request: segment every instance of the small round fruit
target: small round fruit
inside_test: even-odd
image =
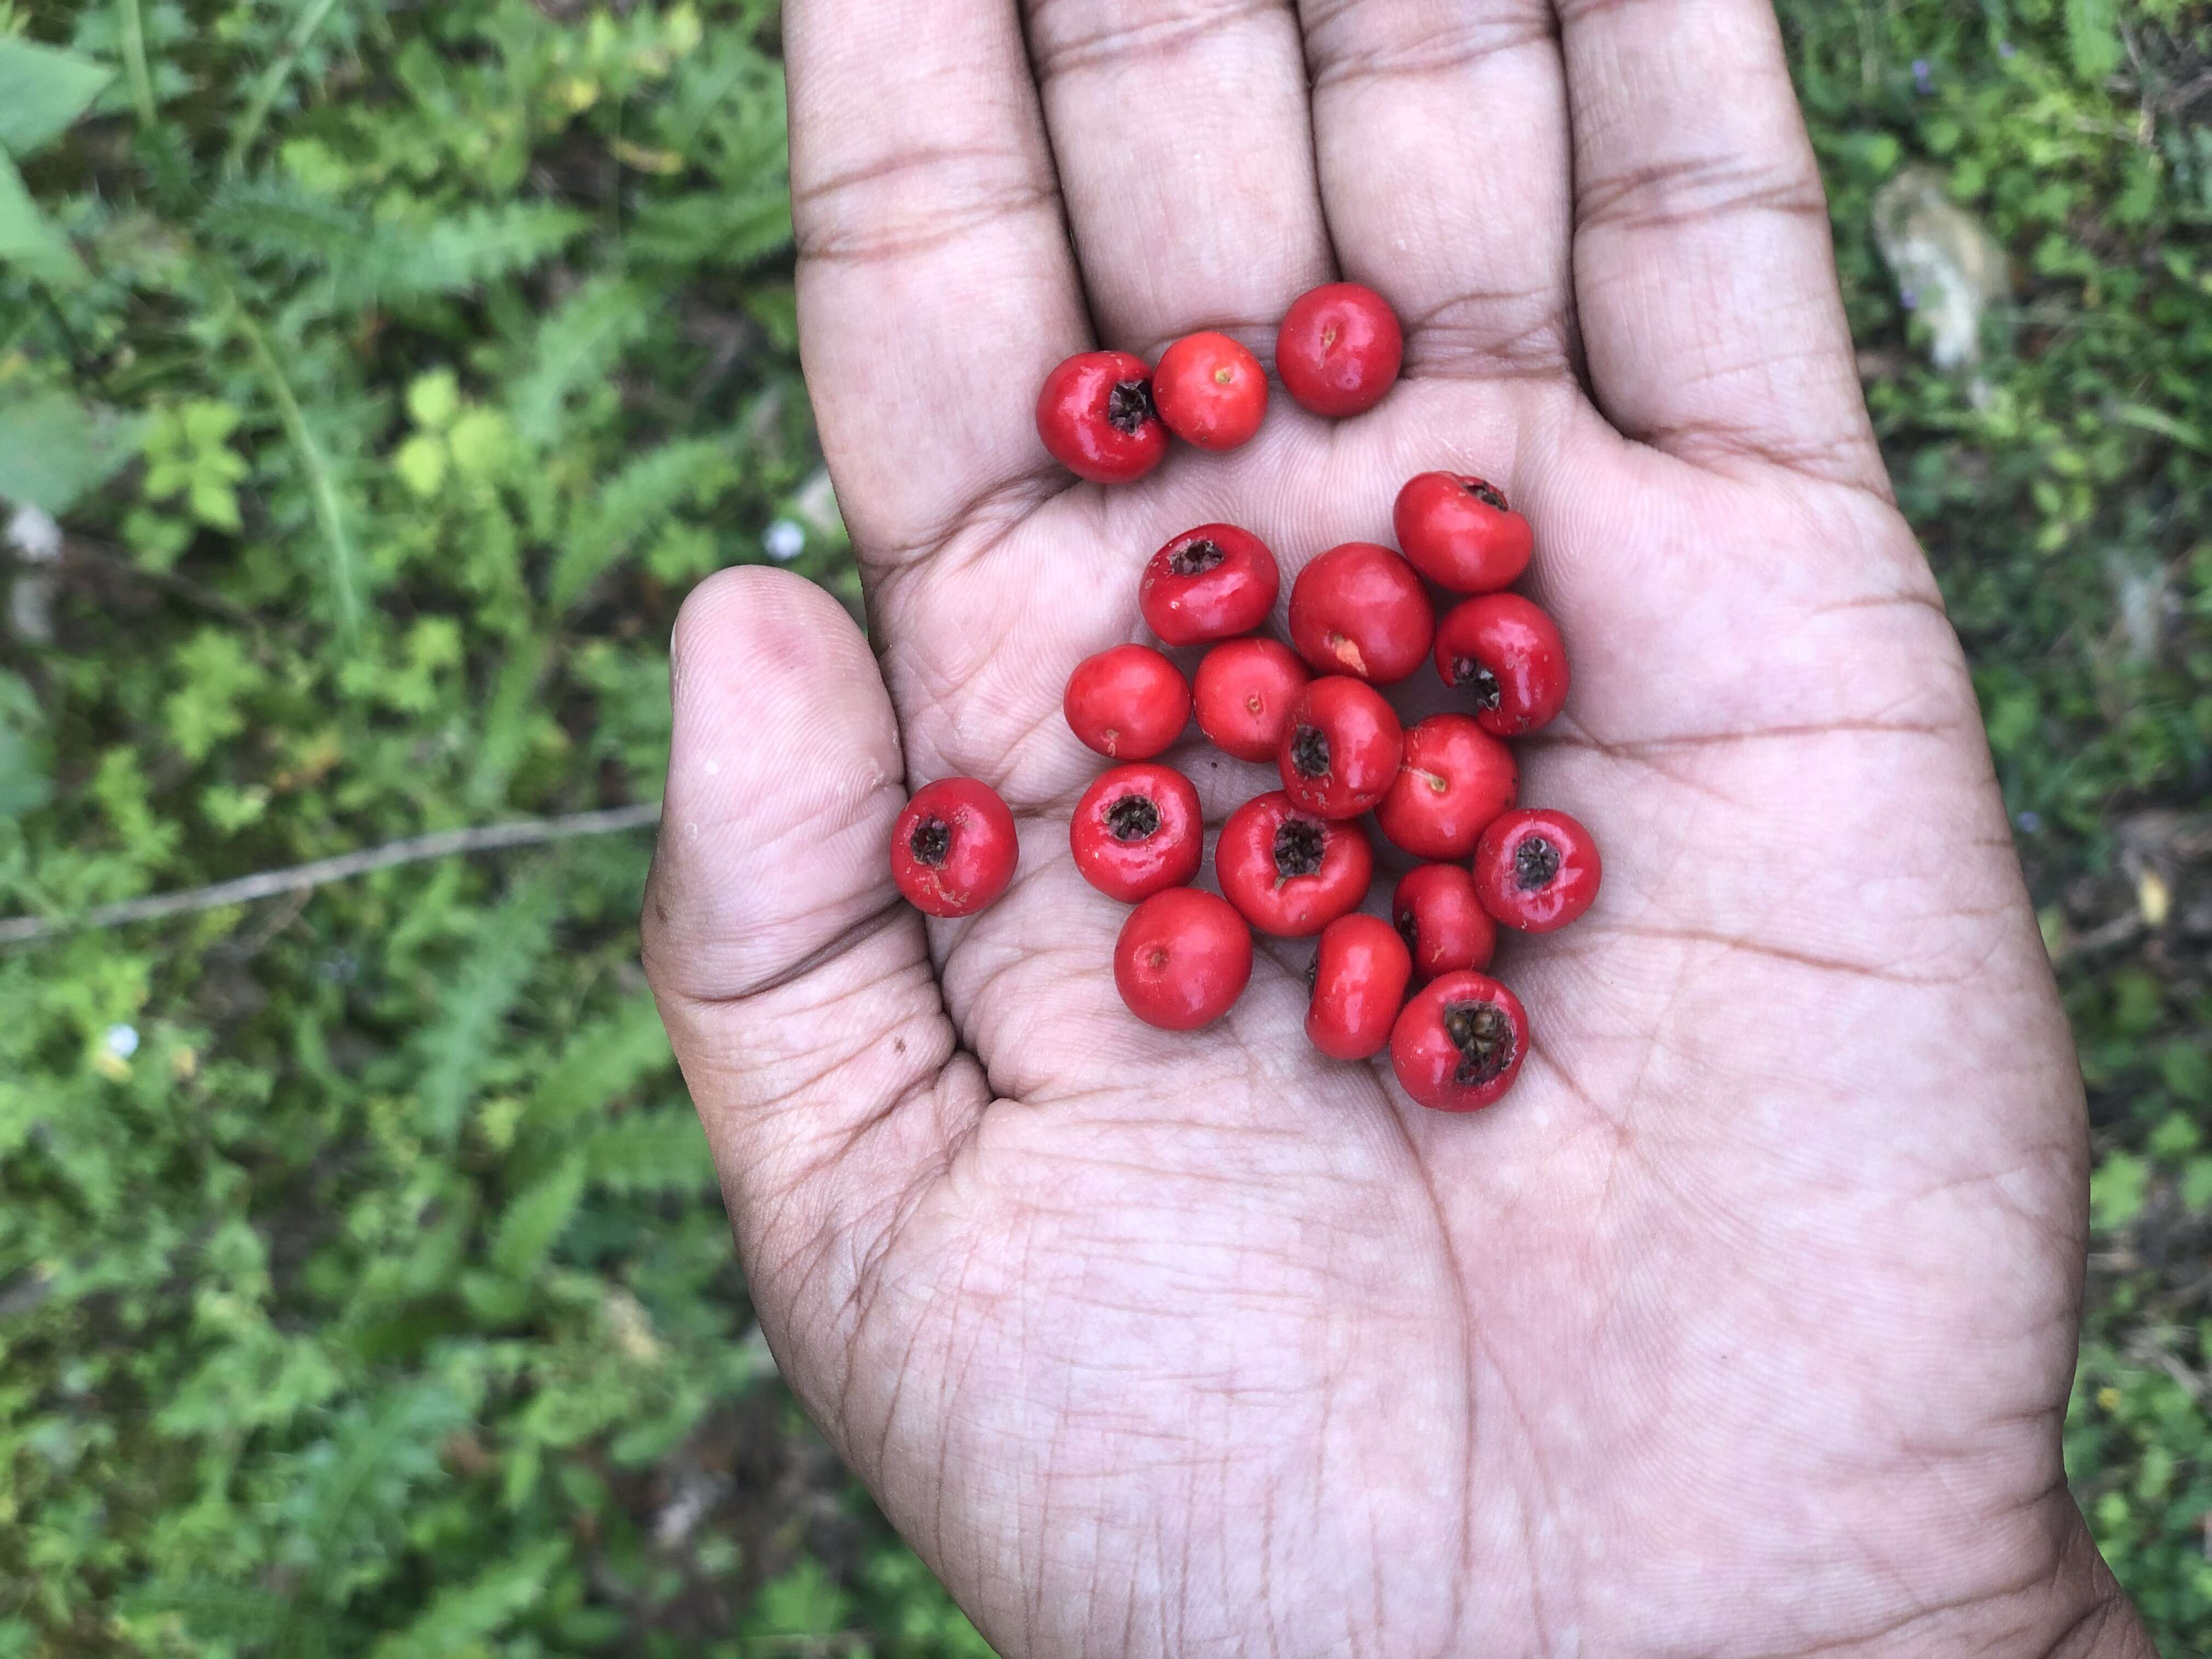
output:
[[[1395,1023],[1390,1042],[1394,1071],[1405,1091],[1419,1105],[1442,1112],[1471,1112],[1492,1105],[1507,1092],[1517,1076],[1528,1048],[1528,1022],[1521,1001],[1503,985],[1482,972],[1462,969],[1435,979],[1407,1003]]]
[[[1585,913],[1599,892],[1602,867],[1595,840],[1580,823],[1564,812],[1547,810],[1524,810],[1504,814],[1486,829],[1478,842],[1472,866],[1477,892],[1486,909],[1500,923],[1529,933],[1547,933],[1565,927]]]
[[[1568,664],[1559,630],[1546,612],[1519,594],[1495,593],[1467,600],[1449,611],[1437,631],[1435,657],[1437,671],[1448,686],[1469,690],[1476,702],[1474,716],[1486,730],[1505,737],[1528,732],[1550,722],[1562,709],[1571,684]]]
[[[1139,599],[1144,619],[1163,642],[1177,647],[1212,642],[1248,634],[1259,627],[1272,611],[1280,587],[1279,568],[1273,552],[1255,535],[1230,524],[1208,524],[1176,537],[1152,556],[1140,580]]]
[[[1481,478],[1439,471],[1420,474],[1404,485],[1395,504],[1394,520],[1398,542],[1407,558],[1427,578],[1455,593],[1474,594],[1495,592],[1518,580],[1530,562],[1534,536],[1526,518],[1510,509],[1503,493]]]
[[[1352,823],[1322,819],[1299,810],[1285,794],[1273,791],[1247,802],[1232,813],[1222,830],[1215,854],[1216,872],[1224,896],[1253,926],[1271,935],[1310,937],[1361,905],[1373,876],[1373,852],[1364,833]]]
[[[1180,738],[1190,714],[1190,687],[1180,671],[1162,653],[1148,647],[1127,643],[1085,659],[1070,676],[1063,705],[1068,726],[1086,746],[1111,759],[1145,760],[1162,753]]]
[[[1078,870],[1093,887],[1120,902],[1133,903],[1165,889],[1188,884],[1199,872],[1203,849],[1203,817],[1197,793],[1188,779],[1173,769],[1152,763],[1115,767],[1097,778],[1081,797],[1070,824],[1071,849]]]
[[[1405,732],[1400,769],[1387,794],[1376,808],[1378,825],[1391,842],[1418,858],[1437,860],[1464,860],[1470,855],[1483,829],[1515,804],[1518,769],[1509,747],[1467,715],[1446,713],[1423,719]]]
[[[1382,800],[1397,779],[1404,736],[1395,713],[1383,697],[1366,683],[1341,675],[1315,680],[1297,699],[1277,757],[1286,794],[1300,807],[1328,820],[1354,817]]]
[[[1115,983],[1126,1005],[1139,1019],[1159,1029],[1179,1031],[1196,1030],[1219,1018],[1235,1004],[1249,982],[1254,961],[1251,929],[1227,902],[1202,890],[1180,886],[1154,895],[1137,907],[1124,923],[1114,954]]]
[[[1311,412],[1336,419],[1370,410],[1385,396],[1399,376],[1403,357],[1403,331],[1387,301],[1370,288],[1341,282],[1313,289],[1294,301],[1279,329],[1276,368],[1292,398]]]
[[[1416,974],[1422,981],[1455,970],[1487,969],[1494,955],[1498,934],[1496,923],[1480,902],[1470,872],[1460,864],[1425,864],[1401,878],[1393,895],[1393,922],[1411,951]]]
[[[1019,847],[1013,817],[1005,803],[988,786],[971,778],[952,777],[929,783],[914,795],[895,823],[890,851],[894,881],[911,903],[928,915],[945,918],[966,916],[986,908],[1004,894],[1017,866]]]
[[[1286,646],[1270,639],[1243,638],[1216,645],[1200,662],[1194,681],[1194,709],[1201,731],[1216,746],[1234,757],[1249,762],[1274,762],[1287,728],[1293,703],[1312,678],[1300,658]]]
[[[1304,1026],[1310,1041],[1323,1054],[1340,1060],[1363,1060],[1380,1052],[1389,1042],[1413,972],[1409,949],[1388,923],[1369,915],[1353,913],[1332,922],[1321,935],[1312,975],[1312,992]]]
[[[1150,371],[1140,358],[1124,352],[1093,351],[1066,359],[1048,374],[1038,400],[1036,424],[1046,448],[1057,462],[1086,480],[1105,485],[1134,482],[1152,471],[1166,455],[1169,434],[1154,406]]]
[[[1398,554],[1379,544],[1352,542],[1315,557],[1297,576],[1289,605],[1289,629],[1293,644],[1318,673],[1349,673],[1378,684],[1394,684],[1413,673],[1427,656],[1435,629],[1435,612],[1416,571]]]
[[[1211,451],[1231,451],[1250,441],[1262,424],[1268,398],[1267,374],[1257,358],[1237,341],[1218,332],[1200,332],[1177,340],[1162,356],[1152,376],[1153,395],[1161,418],[1171,432],[1197,447]]]

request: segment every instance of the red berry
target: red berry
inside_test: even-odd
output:
[[[1233,450],[1252,439],[1261,425],[1268,398],[1267,374],[1257,358],[1237,341],[1218,332],[1202,332],[1181,338],[1166,349],[1153,373],[1153,395],[1162,420],[1175,434],[1200,448],[1213,451]]]
[[[1523,932],[1544,934],[1565,927],[1585,913],[1595,897],[1601,880],[1601,864],[1595,841],[1582,823],[1562,811],[1525,810],[1508,813],[1494,821],[1479,839],[1473,862],[1473,874],[1481,903],[1498,921]]]
[[[1224,896],[1255,928],[1284,937],[1309,937],[1360,906],[1373,874],[1373,851],[1364,832],[1352,823],[1324,820],[1299,810],[1288,796],[1276,791],[1253,799],[1232,813],[1222,830],[1215,854],[1216,872]]]
[[[1509,747],[1466,715],[1446,713],[1422,720],[1405,732],[1399,772],[1376,811],[1378,825],[1391,842],[1418,858],[1438,860],[1464,860],[1471,854],[1482,830],[1515,803],[1518,770]]]
[[[1388,702],[1366,683],[1340,675],[1313,681],[1296,701],[1278,753],[1279,769],[1288,796],[1302,808],[1328,819],[1352,818],[1382,800],[1397,778],[1403,739],[1401,724]]]
[[[1202,732],[1217,746],[1234,757],[1252,762],[1273,762],[1288,725],[1291,705],[1312,678],[1301,659],[1287,647],[1269,639],[1243,638],[1218,644],[1202,659],[1194,682],[1194,712]]]
[[[1389,924],[1369,915],[1353,913],[1332,922],[1321,936],[1312,972],[1312,992],[1304,1027],[1310,1041],[1323,1054],[1340,1060],[1364,1060],[1387,1046],[1411,976],[1413,962],[1407,946]]]
[[[1070,677],[1064,700],[1066,717],[1072,730],[1089,748],[1111,759],[1146,760],[1167,750],[1182,732],[1190,713],[1190,690],[1183,675],[1164,654],[1148,647],[1127,643],[1085,659]]]
[[[1506,587],[1522,575],[1531,558],[1534,535],[1526,519],[1510,509],[1504,495],[1484,479],[1439,471],[1422,474],[1407,482],[1398,496],[1394,515],[1396,537],[1406,556],[1422,574],[1445,588],[1459,593],[1486,593]]]
[[[1528,1048],[1528,1024],[1523,1006],[1510,990],[1480,971],[1460,970],[1437,978],[1414,997],[1398,1017],[1390,1041],[1394,1070],[1402,1087],[1419,1105],[1444,1112],[1471,1112],[1492,1104],[1511,1088]]]
[[[1272,611],[1279,590],[1279,570],[1273,552],[1255,535],[1228,524],[1209,524],[1183,533],[1160,549],[1147,563],[1140,582],[1140,607],[1146,623],[1167,645],[1183,646],[1210,642],[1246,634],[1259,627]]]
[[[1039,434],[1054,459],[1084,479],[1104,484],[1131,483],[1150,473],[1165,456],[1169,435],[1154,407],[1150,372],[1140,358],[1123,352],[1095,351],[1067,358],[1048,374],[1037,404],[1036,420]]]
[[[1122,927],[1114,955],[1115,984],[1127,1006],[1141,1020],[1160,1029],[1181,1031],[1197,1030],[1227,1012],[1248,985],[1254,959],[1251,929],[1226,901],[1202,890],[1180,886],[1157,893],[1135,908]]]
[[[1312,289],[1294,302],[1280,326],[1277,343],[1277,368],[1287,390],[1304,408],[1324,416],[1342,417],[1363,413],[1381,400],[1398,378],[1403,358],[1403,335],[1397,318],[1380,295],[1358,284],[1339,283]]]
[[[1131,904],[1168,888],[1188,884],[1199,871],[1203,850],[1203,817],[1195,788],[1182,775],[1164,765],[1139,763],[1116,767],[1098,777],[1081,797],[1070,825],[1071,848],[1077,868],[1090,884],[1112,898]]]
[[[1417,975],[1424,980],[1460,969],[1488,968],[1494,954],[1498,934],[1496,923],[1481,905],[1470,872],[1459,864],[1429,864],[1417,867],[1401,879],[1394,893],[1392,912],[1396,928],[1410,948]]]
[[[1476,701],[1475,717],[1486,730],[1503,735],[1522,734],[1546,725],[1561,711],[1569,690],[1571,673],[1559,628],[1543,611],[1519,595],[1499,592],[1467,600],[1448,613],[1437,632],[1435,662],[1447,685],[1470,689]]]
[[[1352,542],[1318,556],[1302,570],[1294,583],[1289,606],[1289,629],[1293,644],[1319,673],[1351,673],[1378,684],[1394,684],[1413,673],[1427,654],[1435,628],[1434,611],[1416,571],[1396,553],[1378,544]]]
[[[949,918],[972,915],[995,902],[1008,886],[1018,861],[1018,846],[1014,819],[1001,798],[988,786],[971,778],[952,777],[930,783],[915,794],[893,826],[890,860],[895,881],[908,900],[928,915]]]

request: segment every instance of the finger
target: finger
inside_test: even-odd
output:
[[[1302,0],[1312,80],[1316,147],[1327,220],[1345,275],[1382,292],[1407,323],[1408,374],[1566,377],[1571,373],[1571,173],[1565,80],[1549,0]]]
[[[712,1146],[750,1268],[773,1275],[794,1264],[807,1239],[849,1227],[938,1157],[955,1123],[980,1109],[980,1078],[956,1053],[919,917],[898,902],[885,855],[892,823],[905,799],[896,726],[865,640],[831,597],[787,572],[746,568],[712,577],[686,602],[676,630],[672,678],[675,717],[665,817],[643,917],[645,965]]]
[[[1291,0],[1028,0],[1030,48],[1092,313],[1106,343],[1152,356],[1177,336],[1202,327],[1231,331],[1256,349],[1272,347],[1273,326],[1299,291],[1328,279],[1334,269],[1316,193],[1300,35]]]
[[[1837,280],[1824,193],[1789,77],[1778,24],[1769,0],[1558,0],[1572,118],[1577,196],[1574,260],[1581,329],[1598,404],[1623,433],[1705,465],[1768,461],[1863,487],[1886,488],[1861,392]]]
[[[1091,343],[1054,173],[1013,0],[791,0],[786,29],[802,353],[823,445],[848,522],[865,557],[884,563],[936,544],[996,498],[1035,499],[1065,485],[1036,439],[1029,396],[1054,362]]]

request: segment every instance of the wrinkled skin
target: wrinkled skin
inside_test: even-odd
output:
[[[1395,0],[788,0],[803,344],[827,453],[868,578],[881,665],[830,599],[784,572],[731,571],[702,586],[678,626],[668,817],[647,911],[648,968],[712,1141],[763,1325],[792,1386],[990,1638],[1007,1655],[2148,1654],[2063,1487],[2058,1448],[2083,1256],[2085,1126],[2072,1051],[2019,874],[1960,653],[1872,444],[1837,293],[1822,199],[1769,11],[1756,1]],[[1117,1004],[1109,955],[1123,911],[1079,881],[1066,847],[1069,809],[1099,767],[1059,718],[1068,670],[1137,630],[1136,578],[1150,550],[1193,523],[1234,520],[1297,565],[1337,541],[1386,535],[1396,484],[1437,466],[1498,479],[1537,528],[1530,589],[1563,624],[1577,678],[1566,715],[1523,750],[1523,799],[1573,812],[1604,847],[1606,890],[1577,927],[1501,955],[1534,1021],[1534,1054],[1507,1102],[1474,1119],[1424,1114],[1377,1067],[1325,1062],[1302,1039],[1304,945],[1266,951],[1243,1004],[1200,1035],[1150,1032]],[[1182,450],[1141,486],[1102,491],[1048,468],[1030,424],[1034,389],[1061,356],[1101,343],[1153,355],[1182,331],[1219,326],[1271,357],[1273,321],[1300,290],[1340,274],[1382,289],[1407,323],[1407,378],[1373,414],[1332,426],[1278,399],[1258,440],[1226,459]],[[929,925],[894,902],[884,849],[907,781],[957,773],[990,781],[1022,818],[1023,868],[1004,902],[971,921]],[[1192,745],[1181,750],[1214,824],[1270,775]]]

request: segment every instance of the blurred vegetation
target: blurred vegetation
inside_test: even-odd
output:
[[[0,914],[59,914],[463,824],[651,800],[666,741],[665,638],[688,584],[768,550],[856,599],[797,372],[773,0],[619,4],[483,0],[400,8],[364,0],[0,0],[0,496],[22,514],[0,556]],[[787,1404],[750,1324],[706,1158],[633,960],[642,836],[398,870],[294,899],[0,955],[0,1655],[984,1655],[987,1650]],[[2166,0],[1784,0],[1783,14],[1830,187],[1863,369],[1905,506],[1929,544],[1974,661],[2023,855],[2080,1037],[2097,1130],[2092,1310],[2069,1428],[2069,1469],[2108,1554],[2172,1650],[2212,1650],[2212,7]],[[2014,278],[1978,371],[1929,367],[1924,296],[1901,294],[1872,236],[1876,195],[1917,166],[2002,244]]]

